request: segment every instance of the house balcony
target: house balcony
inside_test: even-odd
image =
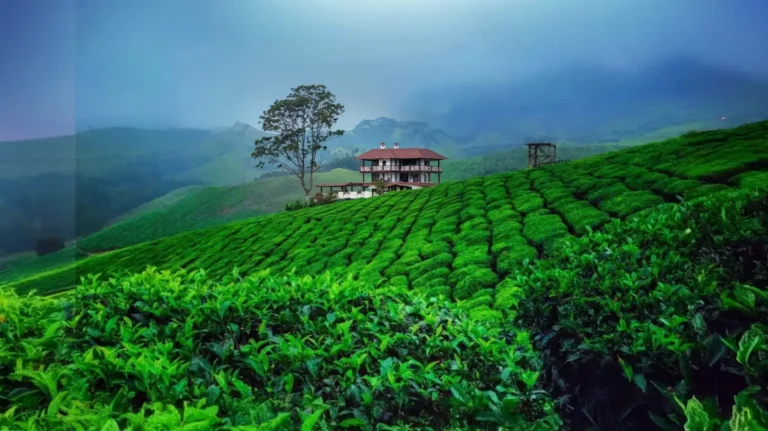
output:
[[[383,166],[378,165],[374,166],[360,166],[360,173],[385,172],[421,172],[442,173],[442,167],[436,166],[419,165],[409,166],[385,165]]]

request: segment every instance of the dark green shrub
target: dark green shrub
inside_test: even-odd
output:
[[[493,301],[492,296],[488,295],[482,295],[480,296],[476,295],[471,298],[458,302],[458,305],[462,308],[468,311],[480,306],[490,306]]]
[[[630,192],[630,191],[624,184],[620,183],[616,183],[606,187],[596,188],[591,191],[587,194],[587,198],[591,201],[595,201],[599,202],[604,200],[614,198],[623,194]]]
[[[625,183],[631,190],[646,190],[651,188],[655,184],[670,177],[664,174],[648,171],[646,172],[638,172],[628,176],[625,181]]]
[[[729,183],[735,184],[742,188],[751,189],[764,190],[768,185],[768,172],[764,171],[754,171],[750,172],[747,172],[734,177],[728,180]]]
[[[457,252],[461,252],[465,246],[486,245],[486,247],[491,237],[490,231],[486,230],[474,230],[461,233],[455,237],[456,244],[453,249]]]
[[[389,287],[408,288],[409,286],[408,278],[404,276],[396,276],[386,282],[385,285]]]
[[[407,271],[411,279],[415,279],[425,274],[440,268],[450,268],[454,258],[450,253],[442,253],[438,255],[410,266]]]
[[[494,287],[498,281],[498,277],[493,271],[488,268],[474,266],[467,267],[454,271],[449,278],[449,282],[455,287],[454,292],[454,298],[459,300],[470,298],[476,292],[481,289]]]
[[[589,202],[572,199],[561,201],[554,209],[560,214],[573,229],[576,234],[586,234],[589,229],[595,229],[610,220],[609,216],[593,207]]]
[[[576,191],[582,195],[587,195],[592,192],[598,190],[613,186],[613,185],[620,184],[614,179],[601,179],[589,177],[584,180],[583,184],[579,184],[579,185]]]
[[[701,182],[693,180],[682,180],[675,178],[667,178],[667,179],[660,181],[653,185],[653,189],[667,195],[682,195],[683,193],[693,191],[700,188],[703,184]]]
[[[495,297],[494,308],[497,310],[502,311],[513,317],[515,313],[519,304],[524,298],[524,290],[514,283],[514,281],[510,279],[505,279],[496,287],[497,291]]]
[[[664,202],[662,198],[652,193],[645,191],[628,192],[617,197],[603,201],[599,204],[599,208],[604,211],[615,216],[624,217],[635,212],[660,204]]]
[[[481,305],[474,308],[469,311],[469,317],[475,321],[479,322],[496,323],[501,322],[504,317],[500,311],[492,309],[486,305]]]
[[[568,235],[568,229],[562,222],[560,216],[554,215],[532,216],[525,217],[524,222],[523,235],[536,245],[542,245],[546,240],[566,235]]]
[[[457,254],[456,258],[453,262],[453,269],[460,269],[469,266],[490,266],[490,256],[488,252],[488,248],[487,244],[482,246],[473,246],[466,249]]]
[[[729,186],[722,184],[704,184],[697,188],[693,189],[683,192],[684,199],[689,200],[698,198],[714,193],[729,190],[730,188]]]
[[[513,195],[513,201],[515,210],[521,213],[529,213],[543,208],[544,201],[539,195],[533,192],[529,192],[520,192]]]
[[[491,251],[494,256],[498,256],[504,252],[509,250],[517,246],[527,246],[529,241],[519,233],[510,233],[509,235],[505,235],[497,240],[495,238]]]
[[[482,209],[470,206],[461,211],[460,215],[462,220],[470,220],[476,218],[483,218],[485,215],[485,211]]]
[[[545,208],[541,208],[541,209],[536,210],[529,213],[529,216],[539,216],[551,214],[551,212],[549,209]]]
[[[450,268],[444,267],[434,270],[419,277],[412,280],[411,284],[414,289],[424,289],[436,286],[448,285],[448,278],[452,272]]]
[[[451,291],[450,287],[443,285],[436,285],[428,287],[424,291],[424,295],[427,297],[442,297],[447,300],[450,300],[451,296]]]
[[[488,230],[489,226],[488,222],[483,218],[476,218],[465,222],[461,224],[459,228],[460,232],[465,232],[473,230]]]
[[[520,214],[512,210],[512,207],[508,204],[499,207],[498,208],[488,212],[487,217],[494,225],[498,222],[509,221],[520,221],[522,218]]]
[[[446,242],[442,241],[432,241],[434,242],[424,244],[421,248],[420,253],[421,257],[425,260],[436,256],[443,253],[450,253],[451,249],[450,245]]]
[[[561,358],[550,376],[574,375],[571,384],[548,380],[564,398],[581,399],[573,408],[590,414],[569,415],[569,428],[584,429],[595,425],[616,430],[626,424],[650,430],[662,423],[690,427],[695,413],[706,427],[717,429],[730,409],[678,409],[686,400],[705,399],[714,407],[725,400],[736,400],[742,409],[747,399],[758,400],[768,395],[764,371],[747,339],[766,347],[765,335],[758,335],[754,323],[768,320],[768,295],[763,287],[753,289],[754,280],[767,276],[765,267],[743,266],[735,256],[745,251],[745,247],[758,247],[764,260],[768,205],[765,196],[720,191],[681,205],[667,204],[645,210],[625,220],[614,220],[601,231],[565,242],[546,259],[538,260],[516,271],[512,282],[524,291],[506,295],[500,284],[496,298],[499,310],[503,301],[516,307],[515,323],[534,328],[536,337],[552,337],[541,344],[544,356]],[[642,405],[629,421],[617,413]],[[604,402],[614,406],[610,412],[602,409]],[[752,414],[765,417],[758,406]],[[739,392],[751,386],[750,392]],[[748,355],[754,362],[743,359]]]
[[[536,258],[538,254],[537,250],[529,245],[522,245],[513,245],[507,248],[498,256],[497,265],[497,270],[503,274],[508,274],[512,272],[514,268],[519,267],[522,262],[527,259],[532,259]]]

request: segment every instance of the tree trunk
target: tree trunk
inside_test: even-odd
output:
[[[311,199],[310,195],[312,187],[307,187],[306,184],[305,177],[306,176],[303,175],[299,176],[301,187],[305,194],[305,203],[309,204]]]

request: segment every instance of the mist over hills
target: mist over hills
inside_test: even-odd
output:
[[[621,70],[589,65],[556,68],[516,80],[451,85],[427,90],[413,96],[401,110],[404,121],[386,117],[364,120],[340,137],[327,142],[329,151],[321,156],[327,170],[339,168],[357,170],[354,156],[377,146],[379,142],[434,149],[454,161],[474,157],[474,163],[493,153],[508,161],[494,161],[494,166],[520,165],[520,144],[533,137],[545,137],[565,146],[624,145],[665,139],[688,131],[730,127],[768,117],[768,81],[722,66],[716,66],[686,57],[674,57],[638,68]],[[178,188],[193,185],[238,186],[265,176],[281,175],[271,165],[259,170],[250,156],[254,140],[267,134],[252,125],[239,120],[230,126],[209,130],[184,128],[157,130],[123,127],[88,130],[69,136],[0,143],[0,211],[0,249],[9,252],[29,249],[35,238],[43,234],[57,234],[69,239],[95,232],[115,217]]]
[[[218,131],[187,129],[150,130],[126,127],[89,130],[70,136],[0,143],[0,254],[29,250],[40,236],[54,235],[68,240],[95,232],[115,217],[151,200],[181,187],[202,184],[239,184],[250,181],[268,170],[256,169],[249,153],[253,140],[264,133],[244,123],[238,123],[227,129]]]
[[[592,65],[583,65],[555,68],[518,79],[505,81],[461,83],[424,90],[410,98],[400,110],[404,116],[425,121],[459,139],[472,141],[492,131],[502,134],[509,140],[523,140],[532,136],[542,136],[582,144],[635,138],[653,130],[688,123],[707,123],[699,125],[708,128],[727,127],[763,118],[768,114],[768,80],[755,78],[743,72],[685,57],[671,57],[639,68],[622,70]],[[719,122],[723,115],[728,123]]]

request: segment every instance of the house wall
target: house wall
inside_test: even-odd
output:
[[[406,172],[372,172],[371,181],[374,182],[381,180],[387,182],[396,182],[403,181],[401,175],[407,178],[407,182],[423,182],[427,183],[431,181],[430,173]],[[374,162],[373,166],[383,166],[386,161],[386,166],[404,166],[407,161],[411,165],[424,165],[429,166],[431,161],[424,159],[415,159],[411,160],[397,159],[381,159]]]
[[[337,192],[337,199],[350,199],[365,198],[369,198],[373,196],[372,190],[367,190],[365,191],[357,191]]]

